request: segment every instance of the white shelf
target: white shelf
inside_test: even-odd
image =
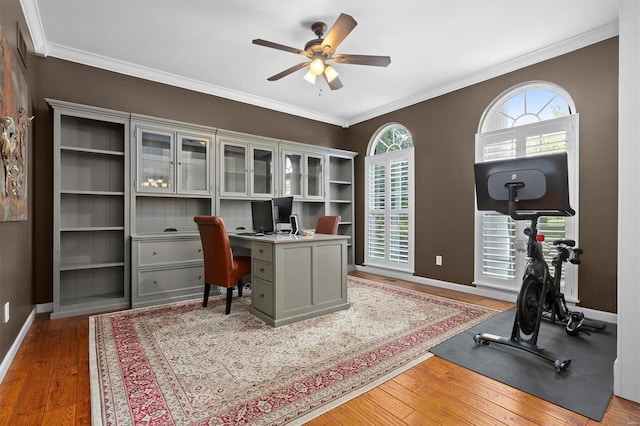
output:
[[[80,264],[66,265],[60,265],[60,271],[71,271],[93,269],[99,269],[106,268],[121,267],[125,265],[125,262],[109,262],[105,263]]]
[[[105,155],[118,156],[123,156],[126,154],[121,151],[114,151],[98,149],[83,148],[79,147],[69,146],[62,146],[60,151],[66,151],[82,153],[93,154]]]
[[[65,190],[60,190],[60,194],[83,195],[89,195],[94,196],[92,195],[105,196],[121,196],[125,195],[125,191],[103,191],[81,190]]]
[[[98,227],[75,227],[61,228],[59,232],[83,232],[104,231],[120,231],[126,228],[123,226],[105,226],[101,227],[97,226]]]

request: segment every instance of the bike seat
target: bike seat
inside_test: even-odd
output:
[[[570,240],[566,239],[568,240],[556,240],[552,243],[557,246],[560,245],[564,245],[569,247],[573,247],[575,246],[575,242],[574,240]]]

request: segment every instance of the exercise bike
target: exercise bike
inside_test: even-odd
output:
[[[568,335],[575,336],[582,332],[589,333],[584,329],[601,330],[607,325],[587,319],[582,312],[570,310],[560,289],[563,263],[568,262],[575,265],[581,264],[580,256],[584,250],[575,247],[575,241],[567,239],[559,240],[552,242],[558,252],[551,263],[554,268],[554,276],[550,274],[549,267],[543,255],[542,244],[545,236],[538,233],[537,227],[538,219],[542,216],[571,216],[575,213],[570,207],[559,212],[538,212],[520,213],[515,209],[518,198],[518,189],[524,187],[523,182],[505,183],[509,191],[509,215],[516,220],[530,220],[530,227],[524,230],[527,240],[527,262],[520,291],[516,303],[516,313],[510,338],[503,337],[488,333],[474,335],[474,341],[479,344],[488,345],[492,342],[523,350],[536,355],[552,363],[557,372],[565,370],[570,364],[572,360],[559,357],[537,346],[541,320],[546,319],[553,323],[563,324]]]

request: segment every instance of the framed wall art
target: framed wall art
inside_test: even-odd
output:
[[[28,117],[28,87],[20,65],[14,55],[2,28],[0,26],[0,222],[26,220],[28,211],[27,196],[28,159],[27,155],[28,141],[27,132],[32,117]]]

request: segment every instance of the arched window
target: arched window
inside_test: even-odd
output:
[[[365,160],[366,204],[365,239],[365,265],[414,273],[413,243],[414,239],[414,193],[414,164],[413,141],[410,132],[401,124],[393,123],[381,127],[371,139]]]
[[[531,156],[566,151],[568,158],[570,203],[577,212],[578,204],[578,115],[570,95],[561,87],[550,82],[534,81],[513,87],[496,98],[483,114],[476,137],[476,162]],[[526,253],[516,250],[525,239],[523,231],[529,224],[524,221],[515,221],[508,216],[493,212],[476,212],[475,284],[518,292],[526,259]],[[540,217],[538,225],[539,231],[550,241],[565,238],[577,239],[577,215],[571,218],[557,217]],[[577,301],[577,268],[567,268],[563,273],[563,291],[568,301]],[[546,258],[550,265],[555,251],[549,244],[543,244]]]

